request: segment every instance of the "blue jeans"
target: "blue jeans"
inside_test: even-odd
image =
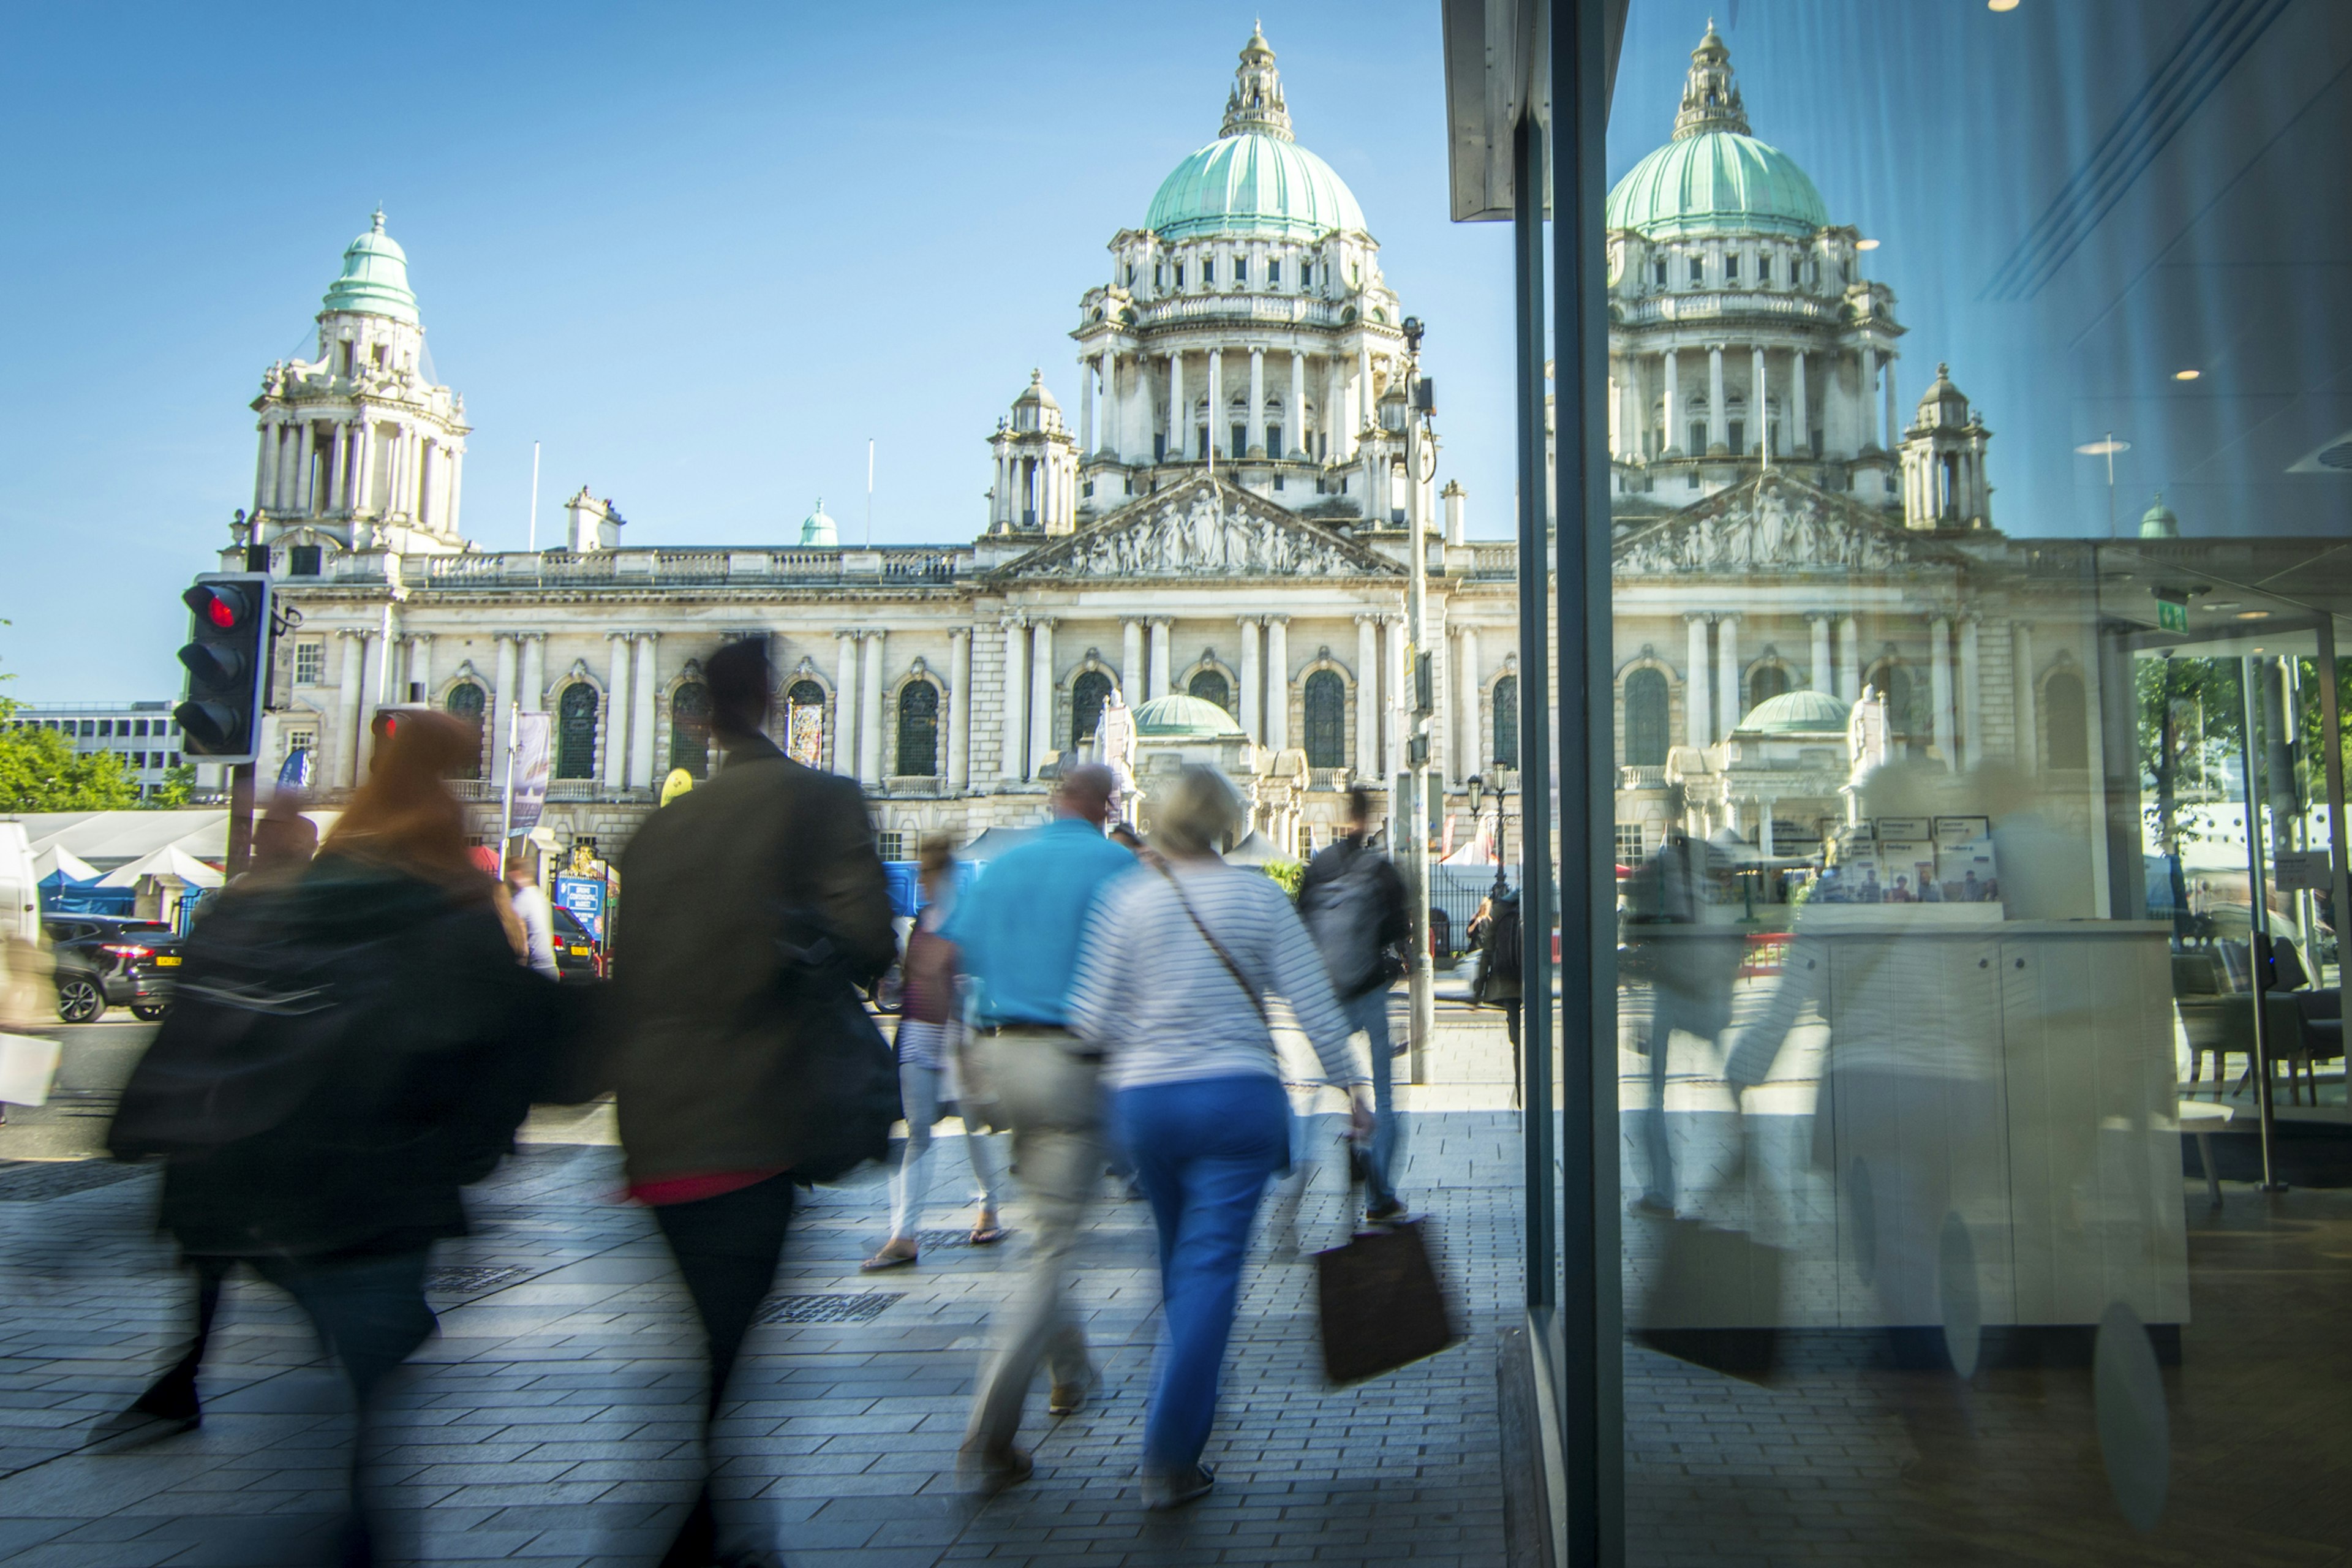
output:
[[[1393,1057],[1388,1013],[1388,989],[1384,984],[1342,1004],[1343,1011],[1352,1029],[1362,1030],[1368,1035],[1375,1114],[1375,1131],[1366,1161],[1368,1200],[1373,1207],[1393,1201],[1392,1167],[1398,1135],[1398,1121],[1394,1112],[1391,1079]]]
[[[1290,1109],[1278,1081],[1271,1076],[1248,1075],[1136,1087],[1118,1091],[1112,1109],[1117,1130],[1153,1211],[1159,1235],[1166,1328],[1145,1427],[1145,1464],[1159,1470],[1177,1470],[1198,1462],[1213,1426],[1223,1362],[1236,1310],[1240,1273],[1257,1206],[1268,1179],[1284,1165],[1288,1147]]]

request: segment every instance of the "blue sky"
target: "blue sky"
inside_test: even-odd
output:
[[[987,433],[1035,365],[1066,400],[1076,386],[1069,330],[1117,228],[1138,222],[1162,174],[1215,133],[1234,58],[1256,11],[1087,6],[405,5],[395,35],[373,10],[75,5],[18,11],[0,82],[1,174],[0,542],[9,566],[0,595],[0,689],[25,700],[154,698],[175,689],[176,590],[216,552],[252,485],[252,398],[266,363],[309,348],[319,297],[378,201],[408,254],[437,373],[467,400],[465,528],[488,548],[523,544],[532,440],[544,443],[540,539],[554,538],[562,498],[584,483],[623,508],[633,544],[785,541],[818,495],[854,539],[863,527],[866,439],[877,440],[877,540],[968,539],[982,526]],[[1265,7],[1299,136],[1352,184],[1407,307],[1428,321],[1448,471],[1468,486],[1474,534],[1507,534],[1512,494],[1507,227],[1447,222],[1436,6],[1359,3]],[[1914,330],[1901,386],[1906,408],[1956,337],[1983,257],[1897,241],[1895,230],[1960,229],[1950,195],[1895,177],[1916,155],[1906,124],[1999,136],[1996,106],[1871,70],[1870,50],[1923,42],[1953,51],[2011,47],[1978,5],[1927,5],[1903,39],[1771,17],[1756,0],[1727,31],[1758,131],[1810,168],[1837,217],[1891,234],[1877,259]],[[1643,0],[1621,76],[1612,174],[1662,141],[1707,5]],[[1955,366],[1971,395],[1991,402],[2000,378]]]

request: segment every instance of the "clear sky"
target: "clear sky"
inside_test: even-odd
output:
[[[562,499],[584,484],[620,505],[634,545],[789,541],[819,495],[853,541],[864,528],[866,439],[878,443],[872,531],[878,542],[968,540],[984,524],[985,437],[1036,365],[1066,403],[1075,398],[1075,306],[1171,166],[1213,137],[1254,7],[622,5],[404,5],[395,29],[372,10],[78,5],[19,9],[0,77],[0,690],[31,700],[157,698],[177,690],[178,588],[215,562],[254,473],[253,399],[269,361],[311,351],[319,298],[378,202],[408,255],[436,373],[467,399],[466,531],[488,548],[524,543],[532,441],[543,443],[539,540],[557,538]],[[1423,0],[1265,6],[1298,135],[1353,185],[1407,309],[1426,320],[1447,472],[1468,487],[1473,534],[1506,536],[1513,507],[1507,226],[1447,222],[1437,6]],[[1857,100],[1832,89],[1889,42],[1786,24],[1768,38],[1757,0],[1725,22],[1758,132],[1807,165],[1840,221],[1927,225],[1950,199],[1894,177],[1932,133],[1979,134],[1967,94],[1916,100],[1879,75]],[[1621,76],[1611,174],[1663,141],[1707,5],[1642,0]],[[1901,384],[1906,411],[1965,322],[1960,283],[1894,238],[1874,258],[1914,330]],[[1939,6],[1944,48],[2002,47],[1979,5]],[[1888,138],[1854,137],[1855,112]]]

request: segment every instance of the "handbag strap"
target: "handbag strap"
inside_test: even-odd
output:
[[[1156,868],[1167,880],[1184,912],[1214,955],[1241,989],[1263,1025],[1271,1029],[1271,1020],[1263,1000],[1228,951],[1201,919],[1171,869],[1163,862],[1156,862]]]

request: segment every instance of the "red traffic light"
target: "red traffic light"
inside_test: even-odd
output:
[[[235,584],[200,584],[184,592],[184,601],[201,622],[217,630],[234,630],[244,625],[252,614],[253,598],[248,592]]]

